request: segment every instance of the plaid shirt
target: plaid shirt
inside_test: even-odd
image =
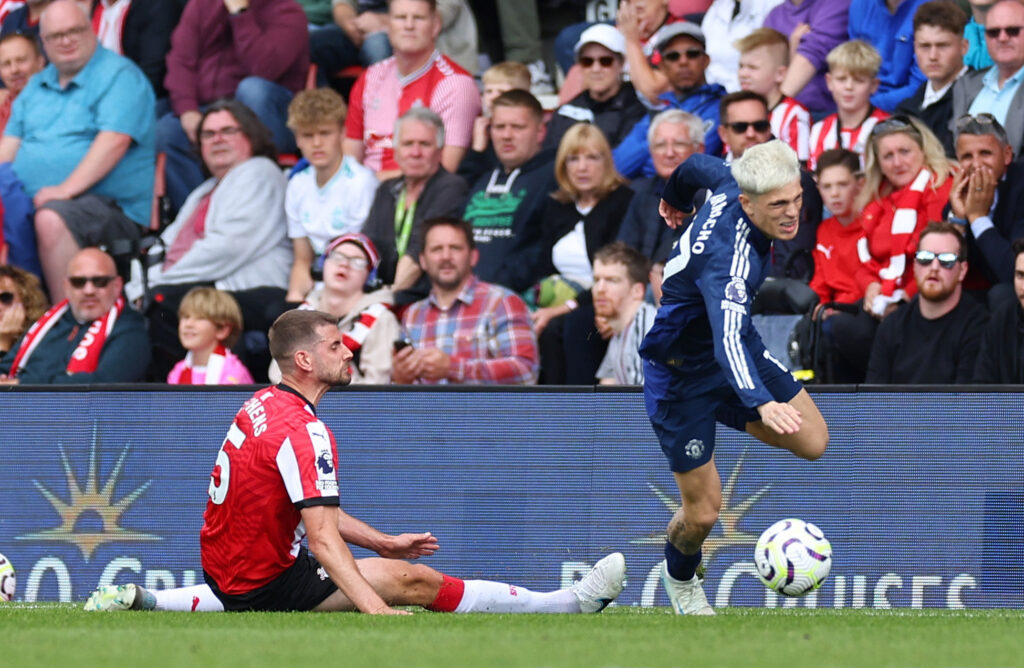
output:
[[[539,368],[539,353],[528,309],[520,298],[505,288],[480,281],[474,277],[469,280],[450,307],[445,309],[438,305],[433,291],[427,299],[412,304],[404,314],[403,323],[414,346],[418,348],[436,348],[450,356],[452,363],[448,378],[439,382],[475,384],[532,384],[536,382]],[[420,383],[432,382],[421,379]]]

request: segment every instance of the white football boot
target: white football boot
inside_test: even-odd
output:
[[[623,554],[615,552],[599,560],[587,574],[579,581],[572,585],[571,590],[579,602],[581,613],[596,613],[601,611],[611,603],[624,589],[626,574],[626,566]]]
[[[152,594],[140,586],[133,584],[109,585],[98,587],[89,597],[84,606],[85,611],[120,611],[134,609],[153,609],[155,605],[155,600]]]
[[[674,610],[675,614],[708,616],[717,614],[709,604],[703,591],[700,577],[696,574],[688,581],[680,581],[672,577],[667,570],[667,562],[663,561],[661,565],[661,580]]]

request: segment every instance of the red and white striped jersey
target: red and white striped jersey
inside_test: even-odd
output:
[[[850,128],[840,128],[838,114],[832,114],[813,125],[810,135],[810,154],[808,166],[813,171],[816,166],[816,160],[824,151],[836,148],[846,148],[858,154],[861,158],[862,167],[867,143],[873,129],[878,122],[888,118],[890,114],[880,109],[872,108],[871,112],[860,125]]]
[[[481,109],[480,94],[471,76],[463,69],[445,56],[435,51],[429,61],[418,70],[404,77],[400,76],[395,58],[391,57],[369,67],[359,78],[351,91],[350,106],[346,121],[346,138],[362,141],[364,151],[363,164],[377,172],[399,169],[393,153],[393,129],[398,118],[414,105],[426,106],[441,117],[445,130],[445,144],[458,147],[468,147],[471,142],[473,124]]]
[[[809,154],[810,114],[805,106],[793,98],[784,96],[772,110],[770,118],[772,133],[775,137],[786,143],[797,153],[798,159],[802,162],[807,162]]]
[[[202,568],[226,594],[243,594],[267,584],[293,564],[305,534],[300,508],[318,505],[338,505],[337,461],[336,446],[332,433],[317,417],[308,401],[290,388],[280,385],[257,391],[240,409],[229,429],[210,478],[208,503],[200,536]]]

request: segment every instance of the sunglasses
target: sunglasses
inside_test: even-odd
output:
[[[753,127],[754,131],[758,133],[764,133],[770,131],[771,127],[769,120],[757,120],[759,121],[747,122],[741,121],[728,123],[724,124],[735,133],[742,134],[746,132],[748,128]]]
[[[12,292],[8,291],[0,292],[0,303],[6,306],[10,306],[14,302],[16,295]]]
[[[593,66],[596,61],[602,68],[609,68],[613,66],[616,60],[614,56],[601,56],[596,58],[587,56],[579,57],[579,64],[585,69]]]
[[[873,128],[871,132],[872,137],[897,131],[907,131],[916,132],[916,129],[907,116],[903,115],[895,115],[877,123]]]
[[[685,55],[688,60],[696,60],[706,53],[702,49],[696,48],[691,48],[684,51],[670,51],[662,53],[662,58],[669,62],[675,62]]]
[[[70,285],[76,289],[81,289],[85,287],[87,283],[92,283],[96,288],[101,289],[107,287],[117,276],[73,276],[68,278]]]
[[[991,114],[986,112],[982,112],[973,116],[969,114],[964,114],[957,120],[956,124],[957,130],[972,124],[985,125],[990,125],[995,124],[999,121]]]
[[[986,28],[984,32],[987,37],[994,39],[1000,38],[1001,33],[1005,32],[1008,37],[1015,38],[1019,36],[1023,26],[1006,26],[1004,27],[998,27]]]
[[[923,250],[918,250],[915,255],[915,261],[920,265],[924,267],[930,266],[934,260],[938,259],[940,266],[945,269],[953,269],[956,264],[960,259],[958,254],[950,252],[939,253],[937,254],[931,251]]]

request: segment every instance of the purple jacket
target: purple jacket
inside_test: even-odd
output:
[[[247,76],[256,76],[272,81],[293,91],[299,91],[304,87],[309,67],[309,46],[307,20],[302,7],[293,0],[251,0],[248,10],[235,16],[229,15],[222,0],[189,0],[171,39],[171,49],[167,56],[167,74],[165,82],[174,112],[179,115],[222,97],[233,96],[240,81]]]
[[[805,0],[797,7],[789,0],[785,0],[771,11],[765,19],[764,26],[777,30],[788,37],[798,24],[807,23],[811,28],[811,32],[804,36],[796,50],[818,68],[818,73],[795,98],[812,111],[835,111],[835,105],[825,83],[825,74],[827,70],[826,57],[830,50],[848,39],[849,0]]]

